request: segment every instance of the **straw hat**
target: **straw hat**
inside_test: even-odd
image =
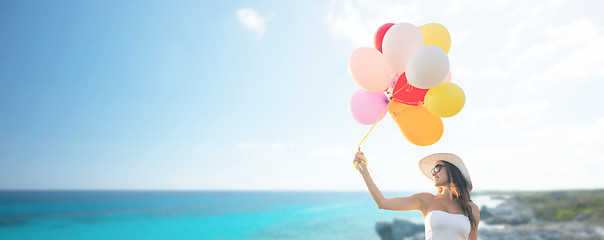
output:
[[[436,162],[440,160],[448,162],[456,166],[460,171],[462,175],[468,183],[468,190],[471,191],[473,187],[471,179],[468,171],[464,163],[461,158],[460,158],[454,154],[450,153],[436,153],[423,158],[419,162],[419,166],[421,171],[424,175],[430,179],[432,179],[431,171],[433,168]]]

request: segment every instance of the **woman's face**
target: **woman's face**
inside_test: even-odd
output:
[[[446,165],[441,161],[437,161],[439,162],[436,162],[431,172],[432,173],[433,181],[435,182],[435,186],[444,186],[449,183],[448,178],[448,177],[446,169]]]

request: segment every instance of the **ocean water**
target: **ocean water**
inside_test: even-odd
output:
[[[420,223],[424,221],[419,211],[396,211],[378,210],[368,192],[278,192],[214,191],[0,191],[0,240],[19,239],[159,239],[379,239],[374,227],[377,221],[391,221],[395,218],[401,218]],[[408,196],[410,193],[384,193],[388,197]]]

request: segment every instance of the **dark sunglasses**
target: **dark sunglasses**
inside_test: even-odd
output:
[[[443,164],[437,164],[431,171],[432,174],[439,173],[444,166]]]

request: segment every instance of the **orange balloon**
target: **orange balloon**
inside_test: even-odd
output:
[[[407,140],[416,145],[425,146],[431,145],[437,142],[442,136],[444,129],[443,123],[440,117],[438,117],[432,114],[423,106],[409,106],[396,113],[393,117]]]
[[[388,110],[393,120],[396,121],[396,118],[398,114],[400,114],[401,111],[413,106],[409,105],[392,100],[391,101],[389,104],[389,108]]]

